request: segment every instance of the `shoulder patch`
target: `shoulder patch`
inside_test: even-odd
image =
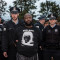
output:
[[[6,28],[4,28],[3,31],[6,31]]]
[[[37,26],[35,27],[39,28],[39,26]]]

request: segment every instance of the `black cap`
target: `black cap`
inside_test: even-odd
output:
[[[46,19],[46,17],[47,16],[43,15],[37,19],[41,20]]]
[[[57,19],[57,15],[52,13],[53,14],[48,15],[50,21],[51,20],[56,20]]]
[[[49,20],[56,20],[56,17],[54,16],[49,18],[51,19]]]
[[[11,7],[10,10],[11,13],[16,14],[20,12],[20,9],[16,7]]]

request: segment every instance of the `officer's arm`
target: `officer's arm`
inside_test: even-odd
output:
[[[8,41],[7,37],[8,39],[7,34],[7,25],[5,24],[2,26],[4,27],[3,30],[2,42],[2,48],[3,54],[6,58],[7,57],[7,53],[8,47]]]
[[[40,30],[38,30],[38,41],[39,45],[38,45],[42,51],[42,31]]]

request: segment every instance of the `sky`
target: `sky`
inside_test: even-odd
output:
[[[42,2],[46,2],[46,0],[38,0],[40,1],[37,1],[35,5],[37,6],[37,10],[35,10],[35,14],[38,16],[41,15],[37,12],[40,10],[40,3]],[[16,1],[14,0],[2,0],[6,2],[7,2],[7,6],[6,7],[8,11],[9,7],[9,6],[13,6],[13,1]],[[6,20],[10,19],[10,14],[9,13],[5,13],[7,14],[1,17]],[[60,0],[47,0],[48,1],[54,1],[52,2],[56,1],[57,4],[60,4]],[[38,18],[37,16],[36,20]],[[7,19],[7,17],[8,17],[8,18]]]

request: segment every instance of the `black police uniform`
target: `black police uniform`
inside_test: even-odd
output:
[[[15,36],[14,38],[14,32],[17,28],[18,27],[24,23],[19,19],[18,20],[17,24],[14,23],[13,20],[8,21],[5,25],[4,23],[4,28],[3,37],[2,46],[3,52],[8,52],[8,60],[16,60],[16,49],[14,41]],[[15,8],[13,6],[10,10],[12,14],[13,13],[14,14],[19,13],[19,9],[17,8],[13,9]]]
[[[3,28],[3,24],[0,24],[0,60],[4,59],[3,58],[2,49],[2,44],[1,46],[2,42],[2,38]]]
[[[38,28],[42,31],[43,31],[44,27],[40,22],[37,22],[36,24],[35,22],[35,26]],[[43,15],[37,19],[41,20],[47,18],[45,17],[47,16]]]
[[[44,27],[40,22],[38,22],[34,25],[41,30],[42,32],[44,28]]]
[[[44,28],[44,27],[40,22],[36,22],[38,23],[35,23],[35,25],[38,29],[39,28],[40,31],[42,32]],[[40,46],[38,49],[39,60],[43,60],[43,50],[40,49]],[[37,19],[41,20],[47,18],[45,17],[47,16],[43,15]],[[42,46],[43,46],[43,45],[42,44]]]
[[[44,60],[50,60],[52,56],[54,59],[55,60],[60,60],[60,50],[59,52],[60,48],[59,45],[60,47],[59,43],[60,45],[60,26],[56,25],[52,28],[50,25],[46,27],[43,31],[43,37],[44,49]]]
[[[36,57],[32,59],[32,56],[33,58],[35,54],[36,56],[38,49],[38,43],[40,46],[40,43],[42,39],[40,30],[33,26],[34,27],[29,28],[25,27],[19,27],[16,31],[16,35],[15,33],[16,37],[15,35],[17,41],[18,39],[18,42],[16,42],[17,47],[17,51],[19,55],[22,55],[26,57],[24,58],[22,57],[20,57],[21,59],[22,60],[22,58],[25,60],[25,58],[27,58],[31,58],[26,60],[32,60],[30,59],[35,60],[37,60],[39,58],[36,59]],[[19,60],[19,56],[17,56],[18,59],[16,60]]]
[[[3,24],[0,24],[0,48],[1,46],[2,37],[3,29]]]
[[[18,24],[16,24],[11,20],[7,22],[4,26],[3,41],[2,42],[3,52],[8,52],[8,60],[15,60],[16,58],[15,57],[16,53],[16,49],[14,41],[15,36],[14,38],[14,33],[15,29],[21,25],[21,21],[19,19],[18,22],[19,20]]]
[[[0,29],[0,60],[5,60],[4,56],[3,55],[2,46],[2,42],[3,30],[3,26],[4,20],[2,20],[1,16],[0,19],[1,17]]]

